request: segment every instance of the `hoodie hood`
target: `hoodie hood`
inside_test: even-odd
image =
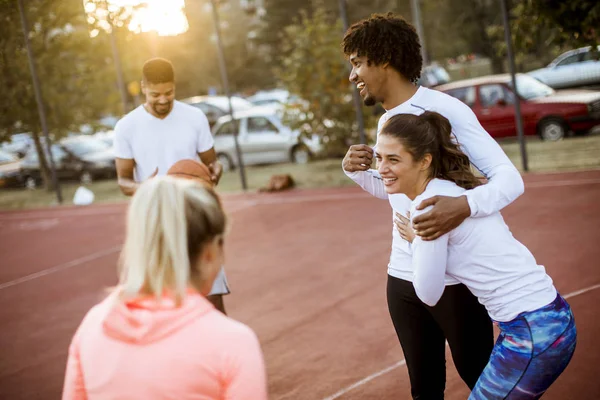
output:
[[[114,339],[126,342],[140,344],[147,344],[157,341],[174,333],[193,322],[203,315],[215,310],[213,305],[201,295],[190,290],[184,299],[182,304],[177,306],[174,300],[166,296],[160,299],[148,296],[125,301],[118,301],[115,296],[110,296],[105,302],[109,302],[106,315],[103,321],[103,329],[106,334]]]

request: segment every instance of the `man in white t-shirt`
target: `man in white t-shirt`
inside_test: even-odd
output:
[[[122,118],[115,127],[115,142],[116,164],[119,186],[125,195],[130,196],[134,194],[140,182],[158,175],[165,175],[171,166],[182,159],[192,159],[199,160],[210,168],[214,185],[218,184],[222,171],[222,165],[217,161],[213,139],[207,118],[201,110],[175,100],[175,80],[173,66],[169,61],[161,58],[154,58],[146,62],[143,67],[142,92],[145,96],[145,102]],[[226,278],[222,269],[208,299],[221,311],[225,313],[222,296],[229,293]]]

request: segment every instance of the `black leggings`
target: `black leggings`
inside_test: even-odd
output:
[[[410,378],[412,398],[416,400],[434,400],[443,399],[446,379],[445,350],[445,340],[447,340],[458,372],[465,383],[472,389],[489,360],[494,343],[492,323],[485,309],[465,286],[461,284],[447,286],[440,300],[433,308],[420,301],[411,282],[388,276],[387,295],[389,312],[403,351]]]

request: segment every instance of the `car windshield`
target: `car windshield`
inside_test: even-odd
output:
[[[439,82],[449,82],[451,78],[450,77],[446,70],[440,67],[434,67],[427,71],[427,72],[432,73]]]
[[[64,143],[64,146],[71,152],[77,156],[83,156],[87,154],[104,151],[109,149],[109,145],[99,140],[88,139],[90,140],[80,140],[69,142]]]
[[[12,155],[8,153],[2,152],[0,152],[0,163],[8,163],[12,162],[17,161],[17,158]]]
[[[237,97],[231,97],[231,101],[234,111],[244,111],[252,108],[254,105],[250,102],[244,99]],[[212,105],[222,110],[229,110],[228,99],[225,97],[213,97],[206,100],[207,103]]]
[[[554,90],[550,87],[532,77],[525,75],[518,75],[516,78],[518,91],[520,96],[526,100],[544,97],[548,96],[554,93]],[[512,82],[508,81],[508,85],[512,88]]]

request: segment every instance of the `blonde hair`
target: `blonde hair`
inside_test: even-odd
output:
[[[206,273],[197,261],[205,245],[215,240],[221,240],[226,228],[226,218],[217,195],[213,190],[202,186],[192,181],[165,176],[149,179],[140,186],[133,197],[128,210],[126,240],[120,256],[120,276],[118,290],[120,299],[146,295],[160,297],[166,294],[174,298],[176,303],[180,305],[189,287],[199,290],[206,280]]]

